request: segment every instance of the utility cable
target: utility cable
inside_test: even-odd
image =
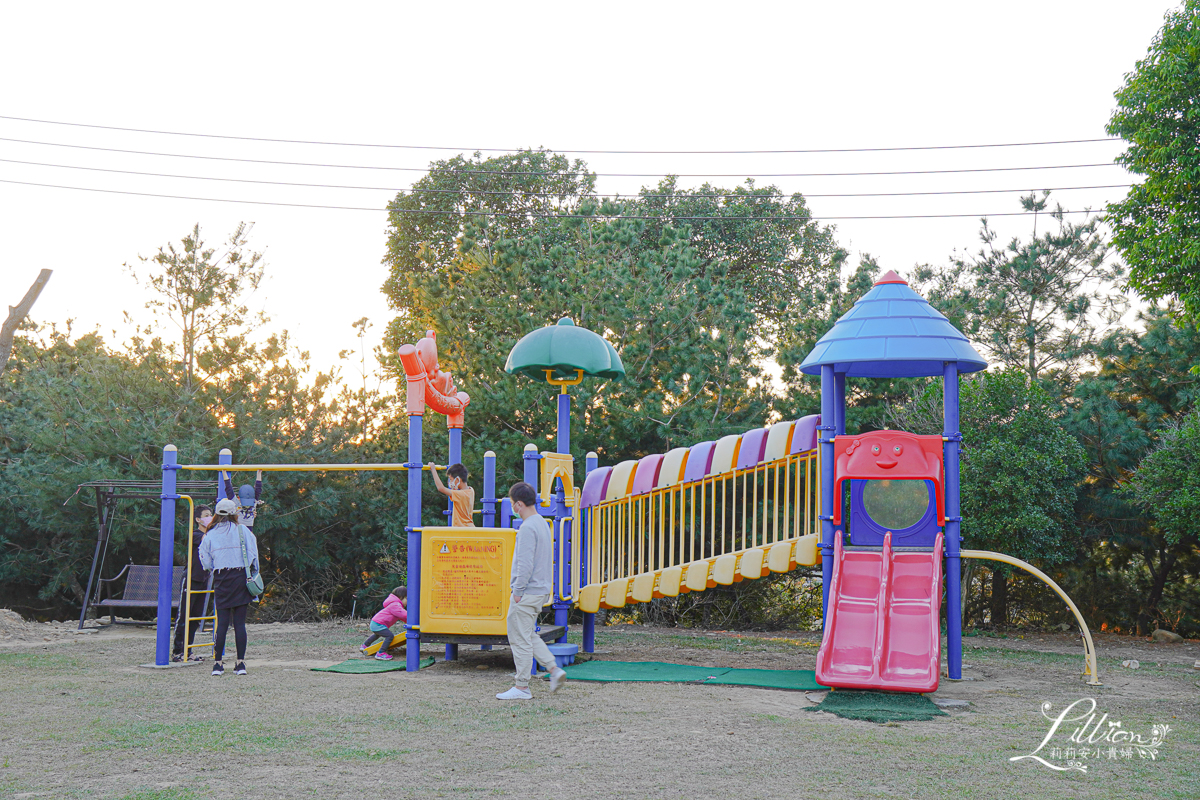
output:
[[[466,175],[481,174],[557,177],[559,173],[550,173],[537,171],[471,170],[462,171],[441,169],[368,165],[326,164],[183,154],[177,154],[40,141],[0,137],[0,141],[117,153],[228,162],[347,169],[360,169],[417,172],[429,174],[448,172]],[[1113,161],[1104,163],[1057,165],[1029,167],[1004,167],[928,170],[857,172],[799,173],[605,173],[590,172],[585,174],[596,177],[620,177],[661,178],[669,174],[678,177],[771,178],[794,177],[838,177],[941,174],[1022,171],[1121,166]]]
[[[469,190],[423,188],[419,189],[391,187],[326,184],[160,173],[0,158],[0,162],[27,165],[141,176],[309,188],[445,194],[465,194],[473,196],[514,196],[552,198],[563,196],[555,193],[518,190]],[[782,194],[724,193],[699,193],[681,192],[672,194],[601,194],[589,193],[584,197],[602,199],[721,199],[768,200],[788,197]],[[1029,188],[1013,189],[953,190],[914,192],[887,192],[824,194],[801,193],[804,198],[877,197],[922,196],[1029,192]],[[1065,191],[1120,188],[1130,188],[1130,184],[1061,187],[1048,187],[1044,191]]]
[[[187,196],[49,184],[7,179],[0,179],[0,183],[69,190],[145,197],[286,207],[375,212],[384,211],[406,214],[421,215],[505,217],[523,218],[599,220],[610,218],[619,219],[662,220],[668,218],[677,220],[724,221],[750,220],[755,221],[798,221],[815,222],[849,220],[917,219],[1022,216],[1029,211],[989,213],[841,216],[780,215],[767,217],[703,215],[617,215],[583,214],[452,211],[432,209],[413,209],[343,206]],[[1060,212],[1065,215],[1096,213],[1089,209]]]
[[[548,152],[589,154],[716,155],[767,154],[811,154],[916,151],[1040,146],[1124,141],[1118,138],[1104,137],[1098,138],[1032,142],[1016,142],[956,145],[942,145],[848,148],[735,150],[615,150],[593,149],[555,149]],[[0,115],[0,119],[32,123],[159,135],[289,144],[350,147],[362,147],[416,150],[431,150],[485,152],[529,152],[530,148],[503,148],[363,143],[288,139],[169,131],[37,119]]]

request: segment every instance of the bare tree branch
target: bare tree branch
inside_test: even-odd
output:
[[[0,375],[4,370],[11,352],[15,334],[22,321],[26,318],[52,274],[52,270],[42,269],[34,282],[18,305],[9,307],[9,315],[0,328]]]

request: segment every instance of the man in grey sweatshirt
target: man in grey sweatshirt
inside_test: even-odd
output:
[[[495,696],[502,700],[527,700],[533,697],[528,688],[534,659],[550,670],[550,692],[556,691],[565,679],[565,672],[559,667],[544,641],[535,632],[537,616],[552,594],[553,576],[553,543],[550,530],[545,520],[537,511],[535,490],[529,483],[519,482],[510,487],[509,496],[513,511],[523,519],[516,536],[510,577],[511,596],[507,619],[507,633],[515,664],[515,682],[513,687]]]

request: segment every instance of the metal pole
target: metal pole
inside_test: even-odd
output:
[[[584,527],[581,537],[581,546],[576,557],[582,558],[580,577],[580,585],[587,585],[591,576],[588,573],[590,546],[590,537],[591,533],[588,529],[587,515],[581,514],[581,522]],[[583,651],[589,653],[595,652],[595,613],[583,613]],[[598,468],[598,455],[593,451],[586,454],[585,461],[585,476]]]
[[[821,422],[818,426],[821,457],[822,536],[821,540],[822,562],[822,604],[823,626],[828,619],[829,590],[832,582],[834,543],[834,531],[832,519],[834,504],[834,458],[833,435],[836,430],[836,381],[832,365],[821,365]]]
[[[448,431],[448,459],[447,466],[457,463],[461,463],[461,443],[462,429],[451,426]],[[445,646],[444,656],[446,661],[454,661],[458,659],[458,644],[448,642]],[[447,523],[452,525],[453,519],[453,501],[448,498],[446,514],[448,518]]]
[[[496,455],[494,451],[489,450],[484,453],[482,509],[483,513],[483,527],[491,528],[496,526],[498,501],[495,496],[495,479]],[[482,651],[492,651],[492,645],[488,644],[480,647]]]
[[[834,435],[846,435],[846,377],[845,373],[835,373],[835,401],[833,426],[835,426]]]
[[[483,496],[481,501],[483,513],[483,527],[490,528],[495,526],[496,520],[495,476],[496,462],[496,455],[494,451],[489,450],[484,453],[483,482]]]
[[[556,494],[556,514],[553,524],[553,532],[556,545],[553,594],[554,624],[564,626],[564,633],[556,642],[563,643],[567,641],[566,627],[569,621],[570,602],[562,599],[565,592],[562,583],[563,577],[570,574],[570,561],[572,550],[568,537],[573,536],[572,526],[564,524],[567,513],[564,486],[559,482],[560,488]],[[570,455],[570,420],[571,398],[563,385],[557,398],[557,453]],[[546,487],[548,493],[553,487]]]
[[[165,666],[169,665],[171,628],[170,624],[174,560],[175,500],[179,497],[176,492],[178,454],[176,446],[168,444],[163,451],[159,562],[156,632],[155,666]]]
[[[944,482],[946,523],[945,538],[947,613],[947,654],[948,676],[952,681],[961,679],[962,660],[961,623],[961,562],[960,558],[961,536],[960,479],[959,463],[961,436],[959,428],[960,422],[959,387],[957,362],[944,362]]]
[[[228,448],[224,448],[219,452],[218,459],[218,465],[228,466],[232,464],[232,451]],[[232,499],[234,498],[225,491],[225,483],[220,476],[220,472],[218,472],[218,487],[217,496],[218,500],[223,499]],[[232,475],[230,475],[230,484],[232,487]]]
[[[421,482],[422,472],[420,468],[422,461],[421,445],[423,416],[411,413],[408,417],[409,426],[408,515],[407,567],[408,617],[406,625],[406,671],[413,672],[419,670],[420,656],[420,611],[421,533],[419,529],[422,523]]]
[[[531,443],[524,446],[523,455],[523,478],[524,482],[529,483],[534,489],[537,496],[537,503],[540,508],[542,500],[538,484],[538,463],[541,457],[535,444]]]
[[[107,519],[107,503],[103,498],[103,493],[101,487],[97,486],[95,492],[97,507],[98,524],[97,539],[91,569],[85,594],[84,601],[79,620],[78,629],[82,631],[91,599],[91,595],[102,546],[106,537]]]
[[[567,387],[563,386],[557,398],[557,452],[561,454],[570,454],[570,419],[571,397],[566,391]]]
[[[209,572],[207,580],[206,591],[204,598],[201,616],[206,618],[210,616],[209,611],[210,602],[213,604],[215,614],[215,595],[212,591],[214,577],[213,572]],[[232,464],[232,451],[228,448],[223,448],[218,455],[218,465],[228,466]],[[227,496],[224,488],[224,483],[221,479],[218,471],[217,480],[218,485],[217,494],[217,499],[234,499]],[[211,632],[215,635],[215,626],[215,621],[202,621],[198,631],[203,632],[206,625],[211,625]],[[232,485],[232,475],[230,481]]]
[[[456,463],[461,463],[462,459],[461,452],[461,446],[462,428],[450,427],[448,431],[448,456],[447,467]],[[447,507],[445,513],[447,517],[447,524],[452,524],[453,518],[453,501],[447,498]]]

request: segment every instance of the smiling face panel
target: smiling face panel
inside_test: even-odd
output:
[[[873,473],[877,474],[918,476],[928,477],[930,467],[923,443],[915,435],[896,431],[881,431],[852,437],[852,441],[839,448],[839,466],[844,463],[847,472],[858,477]],[[841,457],[844,453],[848,458],[845,463]],[[935,445],[940,449],[940,440]],[[905,441],[911,438],[919,441]]]

